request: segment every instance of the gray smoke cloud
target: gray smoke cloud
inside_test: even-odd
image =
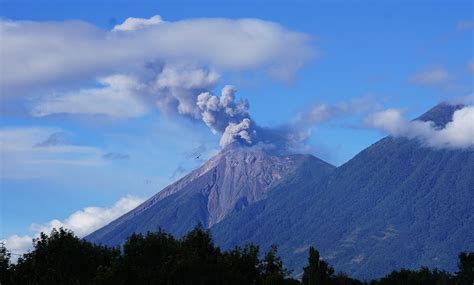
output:
[[[197,99],[197,95],[204,91],[214,88],[219,83],[219,74],[215,71],[191,65],[180,64],[174,65],[170,64],[166,64],[149,84],[150,85],[149,92],[154,99],[159,110],[167,114],[173,113],[177,111],[179,115],[186,115],[199,120],[201,117],[199,109],[196,103]]]
[[[220,144],[223,148],[228,145],[235,142],[239,142],[251,145],[254,143],[257,135],[254,125],[248,113],[249,105],[247,99],[241,99],[237,101],[235,97],[236,89],[233,85],[227,85],[222,88],[220,97],[208,92],[204,92],[198,95],[197,100],[197,105],[200,111],[203,122],[210,128],[213,133],[222,133]]]
[[[300,141],[303,136],[293,128],[287,127],[281,127],[272,129],[259,126],[251,117],[249,113],[249,103],[245,98],[236,99],[236,88],[231,85],[224,86],[218,96],[211,92],[220,82],[220,74],[211,69],[192,64],[179,63],[167,64],[152,62],[147,64],[140,72],[133,75],[117,74],[101,79],[103,86],[83,89],[73,93],[63,94],[57,94],[45,100],[34,108],[34,116],[44,116],[60,113],[83,114],[100,114],[122,118],[140,116],[148,112],[153,108],[168,116],[183,116],[191,120],[204,122],[214,134],[222,134],[219,145],[223,148],[232,143],[247,145],[263,144],[277,148],[286,149],[294,142]]]
[[[193,120],[201,120],[215,134],[222,134],[219,144],[223,148],[232,144],[237,144],[245,146],[258,146],[272,149],[278,152],[285,153],[302,151],[303,143],[309,135],[306,126],[297,123],[271,128],[259,126],[249,113],[249,103],[247,99],[236,97],[237,91],[236,86],[226,85],[221,89],[219,96],[211,92],[219,82],[220,76],[216,72],[201,67],[182,65],[166,65],[162,68],[156,68],[160,71],[152,81],[150,95],[155,100],[160,111],[168,114],[173,113],[185,116]]]
[[[248,112],[249,104],[247,100],[243,98],[237,100],[236,95],[237,89],[231,85],[227,85],[223,87],[219,95],[215,95],[210,91],[219,83],[219,76],[216,72],[200,67],[184,65],[172,65],[168,64],[161,68],[155,68],[155,70],[159,70],[155,78],[151,81],[149,90],[150,96],[155,102],[160,111],[167,114],[174,113],[179,115],[183,115],[194,120],[200,120],[205,123],[214,134],[222,134],[219,145],[223,148],[233,143],[239,143],[243,145],[253,145],[258,143],[262,140],[262,136],[265,132],[260,131],[261,128],[253,121]]]
[[[2,97],[20,105],[27,104],[32,116],[41,117],[59,114],[106,116],[117,118],[141,117],[155,110],[170,116],[177,115],[205,123],[213,133],[222,134],[220,143],[223,148],[230,144],[286,146],[291,141],[302,136],[288,127],[273,129],[261,127],[248,114],[249,105],[246,99],[236,99],[236,89],[229,85],[224,87],[218,96],[212,93],[220,82],[220,74],[229,74],[252,71],[269,75],[273,78],[285,82],[291,82],[296,72],[318,54],[309,35],[290,30],[278,24],[257,19],[191,19],[179,21],[165,21],[157,15],[147,19],[129,18],[111,30],[104,30],[89,23],[77,21],[47,22],[0,20],[4,66],[9,68],[1,78]],[[24,62],[30,63],[26,69]],[[90,84],[93,79],[98,84]]]
[[[255,140],[257,136],[257,131],[251,128],[251,121],[249,118],[245,118],[239,123],[234,123],[230,122],[226,128],[221,138],[220,143],[221,147],[224,147],[235,142],[242,142],[247,144],[252,145]]]
[[[236,88],[231,85],[227,85],[222,88],[220,96],[215,95],[208,91],[200,93],[197,97],[197,105],[200,111],[202,121],[210,128],[213,133],[222,133],[219,145],[223,148],[231,144],[237,143],[241,145],[252,146],[257,145],[285,152],[289,151],[307,138],[307,133],[288,126],[284,126],[276,128],[267,128],[259,126],[249,115],[249,102],[245,99],[236,100]]]

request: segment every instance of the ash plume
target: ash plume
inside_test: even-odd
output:
[[[197,96],[197,105],[200,111],[202,121],[210,128],[213,133],[223,133],[220,142],[220,146],[224,148],[229,145],[236,143],[247,146],[251,146],[258,145],[262,147],[271,148],[283,152],[289,152],[307,138],[307,133],[298,128],[288,126],[284,126],[276,128],[267,128],[259,126],[249,115],[249,102],[245,99],[236,100],[235,95],[237,91],[235,87],[231,85],[227,85],[222,88],[220,97],[207,91],[202,93]]]

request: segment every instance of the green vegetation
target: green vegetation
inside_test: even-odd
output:
[[[473,213],[474,197],[474,150],[436,150],[420,147],[419,142],[398,138],[385,138],[360,153],[350,161],[339,167],[323,180],[312,179],[313,167],[306,167],[281,182],[269,191],[267,198],[249,205],[242,211],[231,215],[211,228],[216,243],[224,250],[251,240],[265,250],[272,244],[279,245],[279,253],[288,268],[299,274],[306,263],[307,248],[312,245],[319,249],[322,256],[337,256],[330,261],[332,266],[356,278],[368,280],[382,276],[395,268],[418,269],[422,266],[445,269],[452,272],[456,270],[458,253],[465,250],[474,251],[474,217]],[[359,255],[363,256],[359,262],[352,262]]]
[[[319,253],[314,247],[310,247],[309,251],[308,266],[305,266],[302,280],[302,284],[306,285],[317,284],[329,284],[330,282],[331,276],[334,272],[333,268],[330,267],[325,261],[320,259]]]
[[[10,254],[5,250],[0,256],[0,285],[25,284],[183,284],[260,284],[264,285],[295,284],[315,285],[332,284],[336,285],[351,284],[448,284],[471,285],[474,281],[474,253],[460,253],[459,258],[459,270],[455,275],[442,271],[423,268],[417,271],[405,270],[395,271],[383,278],[366,283],[350,278],[343,274],[334,275],[334,269],[321,259],[318,251],[311,246],[309,250],[308,265],[305,267],[301,282],[290,277],[291,272],[287,270],[278,254],[276,246],[272,246],[266,254],[261,257],[258,246],[249,244],[242,248],[238,247],[224,252],[214,245],[209,231],[198,226],[180,239],[176,239],[171,235],[162,231],[130,235],[122,249],[99,246],[78,238],[71,232],[64,229],[53,230],[49,236],[43,233],[33,241],[34,249],[20,257],[16,264],[9,264]]]

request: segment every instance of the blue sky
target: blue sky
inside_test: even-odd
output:
[[[234,63],[204,62],[206,70],[217,68],[220,77],[217,82],[208,83],[210,91],[217,94],[224,85],[231,84],[237,88],[237,98],[247,98],[252,119],[261,126],[270,128],[305,121],[306,138],[303,149],[336,165],[341,165],[363,149],[386,135],[383,131],[363,125],[364,118],[373,112],[396,107],[410,120],[440,102],[472,94],[474,88],[473,79],[473,1],[283,1],[231,1],[224,4],[220,1],[38,1],[5,1],[1,3],[0,15],[4,22],[32,21],[33,25],[52,20],[58,28],[68,20],[78,20],[90,23],[94,30],[107,32],[131,17],[148,19],[157,14],[170,23],[199,18],[222,18],[231,21],[246,18],[253,18],[275,23],[285,31],[275,35],[277,41],[292,31],[303,37],[281,43],[274,57],[264,54],[269,59],[263,66],[251,61],[246,68]],[[52,93],[70,96],[103,86],[95,81],[98,75],[81,71],[76,78],[49,82],[48,88],[2,87],[2,113],[1,128],[10,144],[2,144],[1,219],[0,238],[35,234],[30,224],[49,225],[55,218],[65,224],[72,213],[91,206],[102,207],[96,211],[111,209],[121,197],[148,197],[203,162],[192,157],[201,153],[204,160],[219,150],[220,133],[215,134],[200,120],[165,112],[146,105],[147,111],[133,111],[130,104],[131,116],[115,116],[80,113],[54,112],[38,116],[32,115],[33,104],[41,105]],[[44,150],[30,145],[47,141],[54,133],[59,142]],[[273,76],[268,70],[274,61],[280,71],[289,66],[288,76]],[[217,45],[223,39],[210,35],[197,40]],[[6,55],[2,52],[2,75],[10,72]],[[332,110],[324,116],[316,112],[318,105]],[[222,56],[231,58],[239,55],[237,49]],[[35,43],[21,52],[35,51]],[[135,50],[140,48],[140,42],[130,44]],[[303,62],[296,68],[290,68],[295,61]],[[310,120],[301,120],[306,114],[313,114]],[[160,61],[168,61],[158,50]],[[79,40],[74,47],[80,52],[81,44]],[[23,144],[17,140],[26,140],[24,148],[17,150]],[[37,32],[51,27],[42,25]],[[124,209],[139,202],[138,198]],[[98,63],[104,56],[97,54]],[[274,54],[270,48],[266,53]]]

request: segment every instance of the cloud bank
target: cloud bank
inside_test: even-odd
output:
[[[196,121],[202,121],[215,133],[222,133],[221,147],[237,141],[250,145],[266,141],[272,130],[259,127],[248,114],[249,103],[244,99],[236,100],[234,87],[225,85],[219,97],[211,93],[220,83],[221,74],[246,71],[261,72],[283,81],[291,80],[295,72],[316,54],[308,35],[292,31],[276,23],[254,19],[214,19],[206,18],[167,22],[157,15],[147,19],[129,18],[109,31],[81,21],[49,22],[17,21],[0,20],[0,31],[2,35],[2,67],[8,69],[0,79],[3,99],[12,100],[27,96],[32,106],[31,115],[41,117],[55,114],[102,115],[119,118],[140,117],[155,109],[166,115],[180,115]],[[295,134],[279,136],[275,134],[269,136],[294,138]]]
[[[373,99],[374,98],[370,95],[355,98],[351,100],[346,102],[342,102],[332,105],[324,103],[315,104],[308,109],[299,116],[298,121],[299,125],[312,125],[327,121],[335,118],[347,115],[353,115],[370,111],[376,110],[381,108],[381,105]]]
[[[120,199],[110,208],[94,207],[87,207],[72,214],[69,217],[62,221],[55,219],[45,224],[34,224],[30,227],[37,232],[42,232],[49,233],[54,228],[64,227],[73,231],[77,236],[82,237],[100,228],[136,207],[145,200],[143,199],[132,196],[127,196]]]
[[[365,122],[368,126],[379,129],[394,137],[402,137],[419,140],[423,145],[437,149],[446,148],[456,148],[465,149],[474,147],[474,106],[467,106],[454,112],[451,122],[447,123],[444,128],[437,128],[433,122],[425,122],[417,120],[409,121],[404,119],[400,110],[396,109],[390,109],[376,113],[366,118]]]
[[[202,66],[210,66],[222,72],[228,71],[261,70],[274,77],[286,80],[291,78],[294,73],[314,55],[314,50],[310,44],[310,37],[305,34],[291,31],[276,23],[254,19],[243,19],[235,20],[216,18],[191,19],[173,22],[164,22],[158,15],[148,19],[130,18],[110,31],[101,29],[89,23],[80,21],[46,22],[0,20],[0,25],[2,56],[2,75],[0,82],[3,96],[18,96],[39,88],[62,86],[68,83],[108,76],[117,72],[138,74],[146,64],[151,62],[170,63],[190,63]]]
[[[138,18],[131,17],[126,19],[123,23],[115,26],[112,30],[113,32],[128,31],[133,31],[142,29],[159,24],[164,23],[163,19],[159,15],[155,15],[148,19]]]
[[[64,171],[69,168],[77,170],[82,167],[97,167],[105,165],[111,160],[126,159],[128,155],[119,153],[109,152],[97,147],[76,143],[73,134],[58,128],[38,127],[19,127],[15,128],[0,128],[0,155],[1,159],[0,170],[0,179],[27,179],[43,177],[52,177],[60,175],[64,175]]]
[[[137,79],[130,76],[120,75],[113,75],[107,77],[101,78],[97,81],[104,87],[86,89],[82,89],[74,92],[59,93],[46,97],[35,106],[32,111],[33,115],[39,117],[60,113],[75,114],[98,114],[116,117],[137,117],[143,115],[148,111],[148,107],[141,101],[138,95],[142,87]]]
[[[63,227],[73,231],[78,237],[83,237],[102,227],[138,206],[140,204],[144,201],[144,199],[132,196],[127,196],[120,199],[112,206],[108,208],[96,207],[87,207],[72,214],[63,221],[56,219],[44,224],[32,224],[31,229],[36,233],[32,236],[28,235],[23,236],[13,235],[3,240],[5,243],[8,250],[16,254],[22,254],[33,248],[32,247],[32,239],[39,236],[39,233],[43,232],[49,234],[53,228]]]
[[[62,154],[74,155],[78,158],[77,156],[83,154],[84,158],[102,153],[99,149],[93,147],[75,144],[71,141],[69,133],[57,128],[37,127],[21,127],[19,128],[4,128],[0,129],[0,142],[2,155],[26,156],[30,158],[30,162],[33,163],[35,159],[40,159],[45,160],[49,159],[54,160],[58,158]],[[5,162],[6,157],[2,156],[2,162]]]
[[[440,66],[433,66],[420,71],[414,74],[409,78],[409,82],[413,84],[428,86],[436,86],[445,83],[450,79],[450,75],[448,71],[444,68]]]

